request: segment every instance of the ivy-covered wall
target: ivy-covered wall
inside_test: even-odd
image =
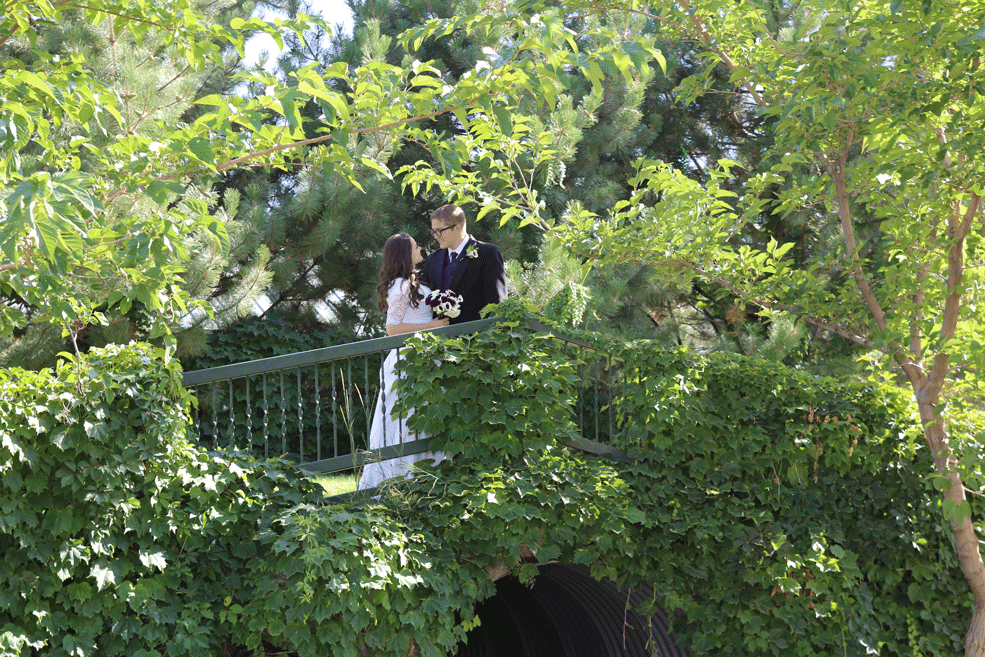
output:
[[[530,317],[518,310],[495,330],[465,338],[413,337],[419,357],[407,360],[406,402],[423,409],[414,419],[453,460],[352,504],[326,506],[310,485],[282,464],[211,460],[186,442],[180,375],[143,347],[102,351],[52,373],[0,373],[0,552],[0,582],[0,651],[5,655],[157,655],[256,654],[295,651],[300,655],[445,655],[475,622],[472,606],[495,591],[488,573],[505,569],[526,582],[538,572],[531,560],[583,563],[627,588],[647,583],[664,609],[682,611],[676,630],[699,654],[932,655],[958,653],[968,600],[918,460],[908,409],[891,390],[845,386],[749,359],[661,351],[645,343],[599,345],[620,356],[617,443],[630,457],[626,462],[596,458],[561,447],[560,440],[577,434],[570,409],[579,392],[572,363],[555,341],[523,329]]]

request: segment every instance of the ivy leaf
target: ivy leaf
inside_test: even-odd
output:
[[[97,590],[101,591],[108,586],[116,583],[116,575],[113,569],[105,561],[101,561],[94,564],[91,573],[96,580]]]
[[[142,550],[139,554],[140,561],[146,568],[156,568],[162,571],[167,567],[167,561],[164,555],[164,552],[160,550],[152,550],[144,551]]]

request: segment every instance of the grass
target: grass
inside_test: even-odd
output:
[[[358,488],[359,477],[358,473],[322,475],[313,478],[318,483],[325,489],[326,495],[333,496],[354,491]]]

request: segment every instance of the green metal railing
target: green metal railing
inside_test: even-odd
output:
[[[193,416],[192,435],[207,447],[244,451],[259,457],[285,457],[310,474],[349,471],[371,459],[380,460],[427,451],[428,438],[368,452],[367,447],[374,405],[380,390],[380,366],[386,354],[401,347],[409,336],[403,335],[368,340],[184,373],[183,386],[192,390],[198,403]],[[569,446],[589,452],[619,457],[622,453],[607,444],[616,427],[612,404],[619,366],[608,355],[599,353],[583,342],[558,334],[547,327],[539,325],[532,327],[561,341],[566,354],[579,363],[580,380],[576,421],[580,427],[581,440],[569,441]],[[478,332],[499,321],[497,317],[431,330],[448,337]]]

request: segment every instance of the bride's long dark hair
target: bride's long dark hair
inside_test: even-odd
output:
[[[380,271],[380,281],[376,288],[379,300],[378,306],[382,314],[386,314],[388,308],[387,299],[388,292],[394,280],[401,278],[407,279],[410,284],[410,303],[412,307],[417,308],[423,296],[418,289],[419,283],[415,270],[412,257],[413,239],[407,234],[402,232],[393,235],[387,239],[383,249],[382,264]]]

